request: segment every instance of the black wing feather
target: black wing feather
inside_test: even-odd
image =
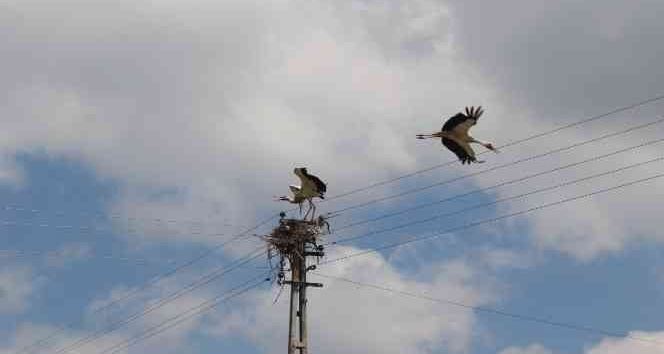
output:
[[[475,158],[467,153],[457,142],[451,139],[447,138],[442,138],[442,144],[456,155],[462,163],[462,164],[474,162]]]
[[[457,113],[457,114],[447,120],[444,124],[442,128],[442,131],[451,131],[458,125],[462,123],[469,118],[465,115],[461,113]]]
[[[317,190],[320,192],[321,196],[322,199],[324,197],[322,196],[326,191],[326,184],[316,176],[309,174],[309,177],[313,182],[316,186]]]

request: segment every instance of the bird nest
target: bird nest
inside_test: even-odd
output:
[[[324,232],[325,228],[329,231],[329,226],[325,220],[321,218],[312,220],[286,219],[284,218],[279,221],[279,226],[274,229],[271,234],[264,236],[269,245],[281,255],[289,256],[299,253],[298,245],[305,244],[313,245],[316,250],[318,248],[317,241]]]
[[[297,264],[306,259],[307,256],[315,256],[318,263],[323,255],[324,246],[318,244],[321,235],[330,234],[330,226],[325,217],[321,216],[312,220],[286,219],[283,214],[278,226],[269,234],[261,237],[268,243],[268,264],[271,272],[276,273],[274,278],[283,290],[287,262],[289,265]],[[273,264],[274,258],[278,258],[278,264]],[[276,302],[280,295],[277,296]]]

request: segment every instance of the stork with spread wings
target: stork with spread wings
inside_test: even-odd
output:
[[[448,119],[444,124],[441,131],[430,134],[418,134],[416,139],[441,138],[442,144],[451,151],[458,157],[462,164],[479,163],[483,163],[484,161],[475,159],[475,153],[470,144],[473,143],[479,144],[494,152],[498,152],[496,148],[490,143],[482,142],[470,136],[468,132],[470,128],[476,124],[479,118],[484,112],[481,106],[476,108],[471,106],[465,108],[465,114],[460,112]]]
[[[305,220],[311,211],[311,220],[313,220],[316,212],[316,207],[313,202],[312,199],[316,197],[323,199],[327,189],[327,185],[321,179],[314,175],[308,173],[307,168],[295,168],[293,173],[300,178],[301,184],[299,185],[290,185],[289,187],[293,195],[291,196],[283,196],[278,198],[279,201],[287,201],[293,204],[298,204],[300,208],[300,214],[302,211],[302,203],[307,200],[309,207],[305,214],[304,218]]]

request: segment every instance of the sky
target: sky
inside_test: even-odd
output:
[[[288,295],[271,281],[262,238],[278,225],[274,215],[283,210],[298,218],[291,205],[273,200],[298,182],[292,168],[305,166],[328,184],[328,200],[317,203],[319,213],[341,212],[329,221],[333,232],[325,241],[349,240],[326,246],[326,256],[310,278],[325,287],[309,291],[310,352],[317,353],[591,354],[664,353],[664,237],[661,213],[664,192],[663,161],[664,89],[662,1],[535,1],[255,0],[87,0],[0,0],[0,311],[0,353],[219,353],[273,354],[287,351]],[[462,165],[436,140],[416,140],[414,135],[439,130],[445,119],[472,105],[486,108],[472,135],[501,147],[499,154],[482,154],[483,164]]]

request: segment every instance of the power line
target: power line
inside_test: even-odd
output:
[[[537,189],[524,193],[508,197],[497,199],[493,201],[479,204],[446,213],[436,215],[423,219],[417,220],[387,228],[374,231],[357,236],[342,238],[332,242],[327,243],[326,245],[342,243],[363,238],[408,227],[459,214],[516,199],[522,198],[539,193],[561,188],[578,183],[624,171],[629,169],[646,165],[664,160],[664,157],[660,157],[637,163],[577,179],[561,183],[551,186]]]
[[[76,257],[77,253],[73,255],[66,250],[52,251],[39,251],[17,250],[0,250],[0,259],[5,258],[34,257],[38,257],[42,256],[48,258]],[[136,258],[122,257],[104,254],[85,253],[85,254],[80,255],[88,258],[101,259],[106,259],[116,261],[121,261],[133,263],[136,265],[144,265],[142,266],[153,265],[173,264],[178,261],[174,259],[160,261],[144,258]]]
[[[0,220],[0,226],[11,227],[28,227],[45,228],[61,230],[76,230],[96,233],[105,232],[113,233],[111,232],[119,232],[112,227],[80,226],[82,225],[58,225],[46,223],[34,222],[21,222],[5,220]],[[181,236],[184,235],[193,235],[207,237],[225,236],[227,234],[218,232],[212,233],[205,233],[201,231],[184,231],[186,232],[173,233],[173,235]],[[136,234],[131,228],[127,234]]]
[[[606,139],[631,132],[664,122],[664,117],[645,124],[638,125],[624,130],[607,134],[591,139],[583,141],[560,148],[553,149],[546,152],[534,155],[496,166],[475,172],[466,174],[440,182],[408,190],[395,194],[370,200],[369,201],[353,205],[330,212],[330,214],[335,214],[371,205],[380,202],[401,197],[451,183],[471,177],[494,171],[555,154]]]
[[[195,257],[165,272],[157,274],[146,282],[119,298],[112,301],[107,304],[92,311],[94,315],[132,297],[142,291],[166,278],[171,276],[189,267],[203,259],[213,254],[225,246],[243,237],[247,234],[257,229],[278,217],[277,214],[265,219],[254,226],[236,235],[230,239],[220,243],[213,247],[204,251]],[[16,354],[23,353],[33,347],[42,345],[64,331],[67,328],[71,327],[80,322],[80,320],[67,324],[66,326],[54,331],[54,332],[23,347],[16,352]]]
[[[519,142],[519,141],[504,145],[503,148],[507,146],[518,144],[518,143],[537,138],[539,136],[534,136],[529,138],[523,139]],[[550,132],[547,134],[551,134],[556,131],[580,124],[582,124],[580,122],[576,122],[565,127],[556,129],[556,130]],[[344,195],[338,195],[327,199],[329,200],[335,199],[340,197]],[[588,121],[598,119],[602,116],[605,116],[603,115],[597,117],[593,117],[592,119],[585,120]],[[610,115],[616,112],[611,112],[605,115]],[[544,136],[548,133],[543,133]],[[540,137],[543,134],[539,134]],[[401,179],[406,177],[401,177],[403,178],[398,178]],[[346,210],[351,210],[349,209],[343,209]],[[650,101],[654,100],[653,98],[652,100],[648,100]],[[372,187],[376,185],[375,183]],[[624,109],[628,109],[630,108],[626,108]],[[647,126],[651,124],[646,125]],[[641,103],[644,104],[646,103]],[[632,108],[634,107],[629,107]],[[358,191],[353,191],[356,192]]]
[[[470,223],[457,227],[447,229],[433,235],[423,236],[411,238],[403,241],[374,248],[350,254],[333,259],[320,262],[321,265],[326,264],[333,263],[387,249],[400,247],[404,245],[429,239],[437,238],[444,235],[457,231],[468,229],[490,223],[517,216],[548,208],[577,200],[588,198],[592,196],[627,187],[633,185],[664,177],[664,173],[625,183],[616,186],[598,190],[585,194],[560,200],[555,202],[544,204],[524,210],[476,222]]]
[[[316,272],[312,272],[312,274],[322,277],[346,282],[355,285],[409,297],[458,307],[476,311],[478,312],[491,314],[523,321],[531,322],[568,329],[576,331],[608,336],[653,344],[664,344],[656,340],[632,335],[628,333],[616,332],[580,325],[550,320],[534,316],[519,314],[483,306],[477,306],[468,304],[458,301],[436,298],[423,294],[405,291],[374,284],[366,283],[342,277],[327,275]]]
[[[662,142],[664,138],[650,141],[633,146],[579,161],[522,177],[506,181],[487,187],[481,188],[455,195],[432,202],[421,204],[394,212],[340,226],[335,228],[335,233],[342,230],[400,215],[413,211],[429,207],[454,200],[471,195],[483,192],[530,179],[566,169],[588,163],[597,161],[602,159],[638,149],[647,146]]]
[[[0,258],[36,257],[40,257],[42,256],[51,258],[56,257],[71,257],[72,253],[66,250],[50,251],[39,251],[17,250],[8,250],[0,250]],[[121,257],[103,254],[91,254],[85,253],[80,256],[93,257],[96,259],[105,259],[117,261],[122,261],[134,263],[137,265],[157,264],[158,262],[152,260],[135,258]],[[175,260],[168,260],[166,263],[170,264],[175,262]]]
[[[92,333],[71,344],[56,351],[55,354],[63,354],[68,353],[75,349],[92,342],[115,331],[156,310],[178,299],[187,294],[220,278],[225,275],[265,254],[264,250],[254,255],[255,250],[248,255],[237,260],[231,265],[222,267],[200,278],[181,289],[135,313],[121,320],[114,322],[106,328]]]
[[[664,157],[660,157],[637,163],[596,174],[550,186],[537,189],[524,193],[508,197],[497,199],[493,201],[474,205],[469,207],[446,213],[435,215],[434,216],[406,223],[356,236],[349,237],[340,239],[326,244],[336,244],[343,243],[359,239],[412,226],[455,215],[497,204],[508,201],[526,197],[532,195],[565,187],[582,182],[620,172],[664,160]]]
[[[454,200],[459,198],[522,181],[583,164],[647,146],[664,141],[664,139],[657,139],[630,147],[562,166],[552,169],[507,181],[487,187],[456,195],[436,201],[419,205],[369,219],[355,222],[336,228],[336,232],[349,228],[380,220],[438,204]],[[61,256],[67,256],[66,251],[38,251],[0,250],[0,257],[39,256],[46,256],[50,257]],[[155,262],[147,259],[135,259],[124,257],[118,257],[110,255],[97,255],[96,258],[118,260],[143,264],[153,263]],[[171,260],[166,263],[172,264],[176,261]],[[47,225],[38,225],[41,226],[49,226]],[[378,233],[384,232],[380,230]],[[361,235],[359,238],[365,237]]]
[[[339,195],[328,199],[329,200],[333,199],[338,198],[343,195]],[[532,137],[528,139],[523,139],[521,142],[525,141],[536,138],[534,137]],[[577,123],[569,125],[567,126],[573,126],[579,124],[581,124],[577,122]],[[517,142],[514,143],[505,145],[503,147],[516,144]],[[116,348],[111,348],[111,352],[112,351]],[[652,124],[648,124],[643,127],[648,126]],[[347,210],[351,210],[347,208],[348,209],[343,209],[344,211]],[[593,119],[599,119],[599,117],[595,118]],[[615,135],[614,133],[613,135],[609,135],[611,136]],[[326,262],[324,263],[328,263],[330,262]],[[560,130],[561,128],[557,129]],[[376,185],[375,183],[374,186]],[[349,194],[344,194],[347,195]],[[564,129],[563,127],[562,129]],[[634,130],[633,128],[632,130]],[[630,131],[629,129],[628,131]],[[401,179],[400,177],[399,179]],[[569,147],[568,148],[569,150]]]
[[[122,351],[140,342],[160,334],[167,330],[177,326],[184,322],[202,314],[216,307],[221,304],[246,293],[266,282],[271,280],[268,278],[255,282],[252,285],[244,286],[248,283],[262,277],[266,277],[268,273],[265,273],[253,278],[228,292],[206,301],[188,310],[170,318],[157,325],[152,327],[137,335],[123,342],[117,344],[97,354],[114,354]]]
[[[609,134],[598,138],[593,139],[588,142],[578,143],[571,146],[573,147],[580,146],[580,145],[599,140],[603,139],[623,133],[635,130],[644,128],[648,126],[662,122],[664,119],[659,120],[635,127],[627,129],[627,130],[616,133]],[[512,197],[511,199],[519,197],[523,197],[523,195],[521,195],[516,197]],[[526,160],[530,160],[534,157],[532,157],[524,160],[528,161]],[[556,149],[558,150],[553,150],[556,151],[561,151],[561,149]],[[572,147],[566,147],[565,150],[570,148]],[[546,154],[550,154],[552,152],[550,152]],[[560,187],[561,186],[557,186],[556,188]],[[603,174],[604,175],[607,173]],[[588,179],[587,177],[586,180]],[[505,200],[500,200],[503,201]]]
[[[499,149],[503,149],[533,140],[562,131],[567,129],[611,116],[618,113],[626,111],[664,99],[664,95],[661,95],[635,103],[618,108],[608,112],[593,116],[556,128],[510,142],[498,147]],[[396,177],[355,189],[327,198],[322,202],[334,200],[340,198],[377,187],[395,182],[443,167],[458,163],[458,160],[452,160],[447,162],[429,167]],[[483,151],[477,155],[481,155],[489,151]]]
[[[154,217],[145,217],[141,218],[133,217],[128,217],[121,214],[113,213],[115,214],[108,214],[101,212],[76,212],[68,213],[60,211],[53,213],[53,215],[61,217],[69,215],[75,215],[87,217],[93,217],[101,219],[106,219],[104,218],[120,220],[118,219],[126,220],[130,222],[135,221],[142,221],[167,224],[191,224],[192,226],[199,225],[211,225],[220,226],[219,223],[214,223],[201,220],[190,220]],[[40,214],[48,212],[47,210],[14,205],[4,205],[0,209],[19,212],[24,212],[32,214]],[[224,222],[221,226],[234,226],[225,222]]]
[[[541,133],[500,146],[502,148],[518,144],[544,136],[575,126],[605,117],[620,112],[660,100],[664,98],[664,96],[660,96],[644,101],[593,117],[569,124],[565,126]],[[150,280],[147,284],[153,284],[167,276],[169,276],[183,269],[212,254],[225,245],[238,239],[245,234],[254,230],[268,222],[276,218],[276,216],[273,216],[258,225],[215,247],[197,257],[193,260],[175,268],[174,270],[167,272],[165,276],[160,275],[156,277],[159,279],[155,281]],[[458,162],[456,161],[450,161],[449,163],[443,164],[402,176],[386,181],[375,183],[369,186],[358,189],[328,198],[327,201],[339,198],[348,195],[389,183],[444,166]],[[94,311],[96,312],[108,307],[117,302],[116,301]],[[144,285],[142,288],[148,287]]]

